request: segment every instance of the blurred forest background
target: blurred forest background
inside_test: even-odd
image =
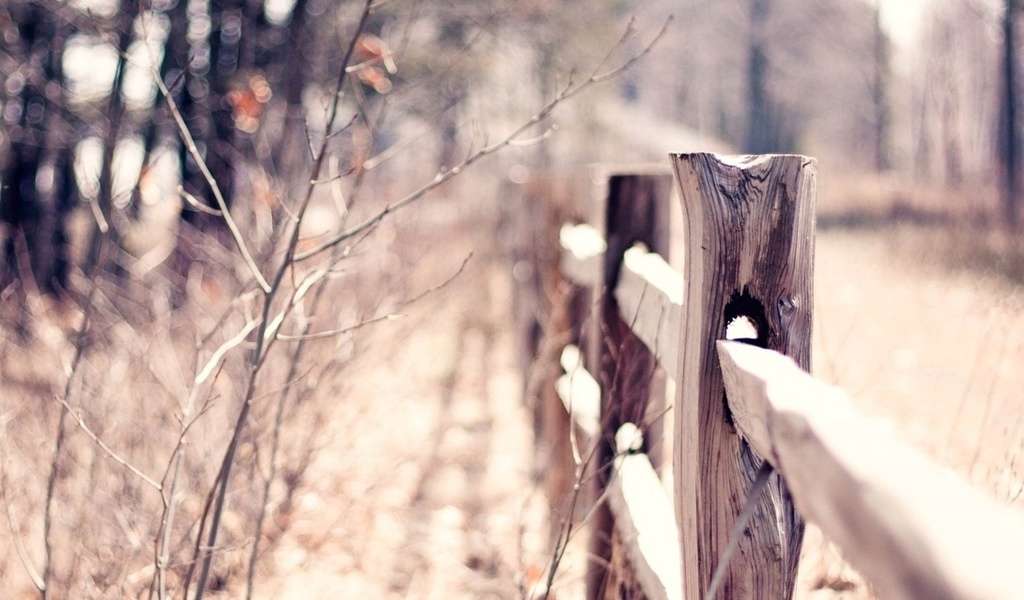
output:
[[[897,173],[909,180],[972,192],[956,202],[980,202],[975,194],[1001,194],[1001,220],[1013,227],[1018,219],[1020,148],[1018,12],[1014,1],[938,0],[924,4],[897,48],[883,19],[884,3],[858,0],[602,1],[580,6],[552,1],[455,3],[382,1],[368,21],[352,65],[353,82],[342,102],[354,119],[330,146],[342,173],[367,172],[401,151],[450,168],[490,131],[500,131],[555,94],[561,77],[607,50],[629,15],[649,24],[674,14],[669,32],[638,68],[586,99],[563,125],[578,135],[562,135],[530,155],[535,164],[568,164],[608,158],[602,150],[651,137],[651,127],[665,131],[679,125],[745,153],[796,152],[817,156],[827,173]],[[53,292],[67,288],[70,267],[84,263],[91,222],[106,224],[118,250],[153,264],[173,252],[141,225],[180,226],[205,228],[211,221],[194,204],[214,205],[209,183],[190,154],[154,81],[154,73],[163,80],[227,204],[255,215],[309,171],[309,139],[323,135],[325,109],[350,30],[339,24],[353,21],[358,9],[320,0],[125,0],[10,0],[2,5],[0,175],[2,182],[3,282],[18,277],[18,244],[23,244],[36,284]],[[622,151],[613,159],[655,158],[668,143],[655,141],[631,156]]]
[[[358,331],[447,285],[473,247],[462,238],[481,235],[498,261],[494,240],[511,214],[504,187],[543,170],[564,170],[593,161],[662,163],[673,150],[808,154],[817,157],[822,179],[819,224],[898,218],[925,219],[994,243],[992,266],[1020,281],[1021,162],[1021,8],[1012,0],[722,0],[477,0],[0,0],[0,483],[13,544],[0,543],[0,578],[49,597],[165,597],[214,592],[253,598],[260,562],[288,527],[306,471],[323,442],[318,432],[351,405],[353,428],[365,408],[337,400],[351,384],[344,369],[367,348]],[[909,22],[895,17],[919,6]]]

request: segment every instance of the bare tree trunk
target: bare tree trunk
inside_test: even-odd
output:
[[[438,168],[449,168],[459,160],[457,134],[459,130],[459,117],[458,109],[459,101],[467,94],[467,83],[464,77],[453,77],[441,88],[442,102],[442,110],[440,114]],[[463,22],[456,19],[449,19],[442,25],[439,37],[439,45],[449,52],[455,52],[466,45],[466,34]]]
[[[106,112],[108,120],[105,136],[98,197],[98,209],[105,223],[110,225],[113,208],[113,158],[115,148],[120,138],[125,111],[121,90],[127,65],[126,58],[128,47],[132,39],[132,25],[141,8],[138,0],[128,0],[123,3],[116,19],[115,38],[119,59],[109,96]],[[102,269],[106,260],[106,244],[109,235],[117,233],[114,228],[106,229],[98,223],[93,230],[87,258],[87,270]]]
[[[888,91],[889,53],[888,42],[881,21],[881,0],[876,0],[874,8],[875,15],[874,40],[874,65],[872,95],[875,114],[874,149],[874,164],[876,171],[881,172],[888,170],[891,166],[888,148],[889,122]]]
[[[1019,155],[1019,133],[1017,123],[1016,56],[1016,33],[1015,16],[1017,5],[1016,0],[1006,0],[1002,24],[1003,42],[1003,50],[1001,70],[1002,94],[1000,126],[999,136],[1000,140],[999,152],[1003,178],[1002,193],[1002,203],[1004,219],[1009,228],[1016,230],[1018,225],[1018,207],[1020,194],[1018,173]]]
[[[748,51],[747,92],[747,122],[745,148],[748,152],[757,153],[769,151],[770,112],[766,86],[766,79],[769,66],[765,48],[764,29],[770,7],[770,0],[752,0],[750,7],[750,45]]]
[[[744,151],[755,154],[785,152],[791,151],[793,144],[793,137],[785,118],[771,92],[768,83],[771,65],[768,53],[769,49],[769,23],[773,0],[751,0],[749,16],[749,43],[747,59],[747,68],[746,129],[744,143]]]
[[[8,269],[4,279],[30,275],[38,287],[54,292],[66,285],[67,257],[65,218],[73,195],[74,179],[71,173],[72,131],[61,105],[62,99],[59,90],[64,88],[62,66],[64,45],[70,33],[70,26],[37,4],[21,5],[24,14],[15,13],[21,43],[10,49],[11,53],[32,70],[30,76],[20,80],[20,89],[11,94],[13,80],[8,81],[6,103],[21,108],[17,111],[7,110],[8,114],[20,114],[19,122],[10,130],[10,151],[2,170],[3,189],[0,193],[0,219],[8,225],[10,234],[4,252]],[[18,271],[17,264],[30,266],[31,273]]]

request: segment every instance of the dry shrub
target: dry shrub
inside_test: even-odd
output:
[[[14,537],[24,546],[28,568],[17,564],[16,544],[3,544],[1,565],[7,590],[31,588],[25,568],[41,572],[49,555],[53,597],[78,596],[120,597],[144,595],[152,583],[165,519],[169,522],[167,587],[176,588],[192,563],[194,540],[230,438],[251,371],[252,336],[211,368],[206,364],[217,349],[251,323],[260,301],[234,273],[233,266],[195,260],[185,277],[194,289],[176,306],[165,281],[180,278],[165,266],[143,281],[114,277],[100,278],[88,306],[65,300],[60,310],[15,309],[8,301],[0,339],[3,433],[3,490]],[[264,508],[264,491],[273,473],[262,549],[280,533],[293,495],[315,450],[325,402],[338,398],[344,366],[353,351],[353,333],[317,339],[282,341],[268,355],[257,378],[236,454],[238,469],[231,480],[210,588],[225,587],[247,571],[254,530]],[[366,307],[382,301],[365,271],[357,288],[352,280],[327,280],[305,307],[324,330],[357,324]],[[27,304],[56,304],[49,300],[23,295]],[[210,375],[197,384],[196,379],[205,367]]]

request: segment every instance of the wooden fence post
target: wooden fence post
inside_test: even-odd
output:
[[[560,375],[559,356],[566,343],[580,344],[580,326],[584,307],[589,307],[589,295],[566,280],[558,267],[560,259],[559,229],[563,224],[578,219],[581,214],[577,178],[544,173],[519,184],[509,195],[515,203],[504,220],[512,263],[513,291],[513,308],[517,328],[523,336],[519,341],[525,400],[533,410],[535,442],[533,472],[540,481],[551,504],[551,540],[556,539],[564,520],[577,520],[577,514],[564,514],[565,502],[573,487],[575,466],[572,461],[569,436],[571,421],[555,391],[555,382]]]
[[[684,212],[686,255],[686,289],[677,390],[674,455],[676,512],[680,530],[685,598],[703,600],[761,462],[738,435],[728,411],[715,341],[726,337],[726,326],[737,317],[747,317],[757,330],[756,344],[792,357],[802,369],[810,368],[814,208],[816,164],[812,158],[789,155],[726,157],[700,153],[670,155]],[[749,526],[731,560],[719,599],[775,599],[792,597],[803,527],[784,484],[774,475],[758,500]]]
[[[623,423],[630,422],[643,427],[650,397],[651,379],[657,365],[654,354],[631,331],[631,324],[623,321],[613,292],[618,281],[625,251],[638,242],[644,243],[653,251],[668,255],[669,234],[668,213],[672,182],[670,174],[614,174],[607,179],[607,196],[605,205],[604,224],[607,247],[600,290],[599,329],[593,340],[596,344],[596,377],[602,388],[601,425],[596,456],[597,482],[599,493],[607,488],[615,453],[615,435]],[[617,586],[615,573],[610,573],[612,519],[609,507],[603,503],[596,508],[592,528],[591,557],[587,586],[589,598],[602,598],[609,587]],[[650,445],[661,443],[661,435],[644,435],[646,453]]]

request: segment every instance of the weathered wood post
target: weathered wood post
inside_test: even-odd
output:
[[[629,422],[641,426],[645,425],[652,380],[657,364],[654,354],[631,331],[631,324],[623,320],[613,292],[618,281],[625,251],[638,242],[645,244],[650,250],[668,255],[669,223],[668,216],[672,182],[670,173],[636,173],[614,174],[607,178],[607,194],[603,219],[607,243],[601,285],[599,330],[593,338],[596,345],[596,377],[602,388],[601,427],[596,456],[597,482],[599,493],[607,487],[615,454],[615,435],[623,423]],[[608,570],[612,549],[611,538],[614,527],[609,507],[603,503],[596,508],[593,523],[592,554],[588,577],[588,598],[602,598],[609,589],[617,586],[616,576]],[[654,444],[660,443],[662,437],[653,432],[644,436],[645,452]]]
[[[722,157],[711,154],[675,154],[670,156],[683,206],[686,252],[686,290],[677,391],[674,455],[676,512],[680,530],[685,598],[704,599],[761,461],[738,435],[728,411],[715,341],[726,337],[727,324],[739,317],[747,317],[757,330],[755,344],[791,356],[801,368],[810,369],[814,211],[816,164],[812,158],[790,155]],[[731,558],[719,598],[775,600],[792,597],[803,527],[784,484],[774,475],[758,500],[748,529]]]
[[[507,216],[507,223],[514,284],[513,308],[519,330],[523,336],[520,342],[520,360],[523,371],[525,401],[533,409],[535,444],[534,468],[552,505],[552,541],[556,537],[564,519],[575,519],[576,515],[563,514],[564,502],[573,487],[574,471],[569,437],[570,419],[555,391],[555,383],[561,372],[558,359],[564,344],[572,342],[579,344],[579,324],[582,320],[581,304],[589,307],[589,298],[581,299],[582,291],[566,280],[558,266],[560,259],[559,230],[563,223],[580,218],[578,182],[572,177],[544,173],[533,177],[517,185],[517,189],[508,195],[517,203]]]

